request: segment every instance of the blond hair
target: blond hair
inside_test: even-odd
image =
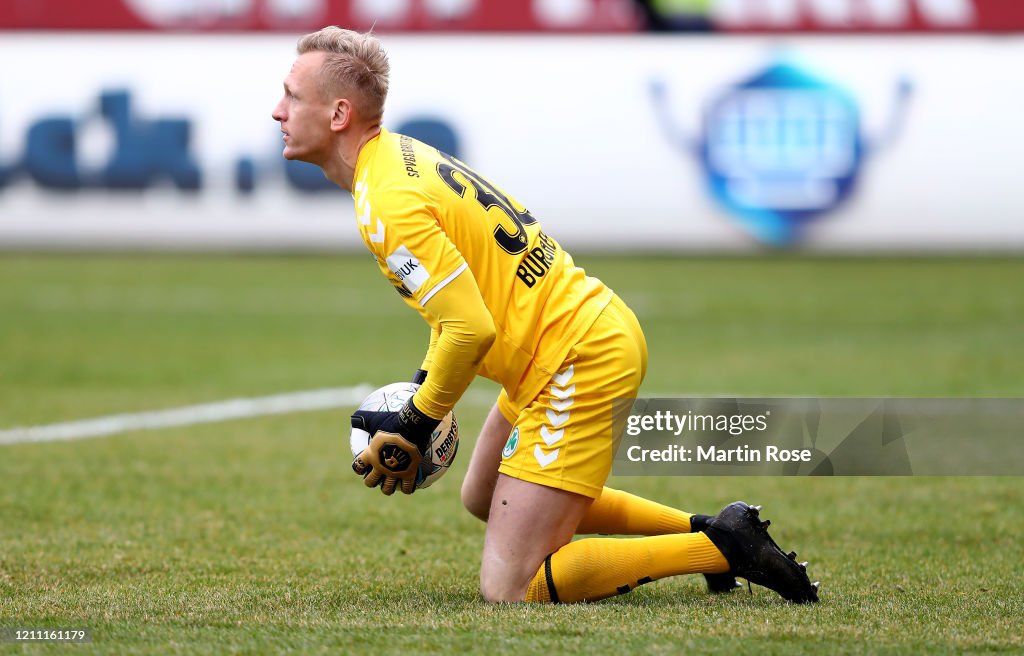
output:
[[[326,56],[320,72],[319,88],[326,98],[339,94],[349,96],[359,113],[365,118],[380,122],[388,91],[390,66],[387,55],[378,39],[371,33],[362,33],[333,26],[329,26],[300,38],[297,45],[298,55],[313,52],[323,52]]]

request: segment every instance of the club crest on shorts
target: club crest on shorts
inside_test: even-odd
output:
[[[508,458],[512,456],[518,448],[519,440],[519,427],[514,427],[502,451],[502,458]]]

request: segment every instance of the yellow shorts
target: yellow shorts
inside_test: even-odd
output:
[[[611,470],[614,446],[612,404],[615,399],[635,397],[646,372],[648,353],[643,333],[634,313],[615,295],[590,329],[569,353],[561,369],[535,399],[523,409],[515,408],[503,391],[498,397],[498,408],[513,427],[502,453],[499,472],[512,477],[594,498],[598,497]]]

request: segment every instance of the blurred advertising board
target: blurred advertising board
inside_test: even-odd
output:
[[[394,76],[384,124],[453,153],[526,204],[551,234],[570,247],[611,250],[756,252],[770,247],[824,251],[1024,251],[1024,190],[1017,161],[1024,148],[1019,109],[1024,106],[1024,79],[1010,63],[1024,61],[1024,39],[972,37],[926,39],[709,37],[682,39],[599,37],[386,37]],[[0,76],[0,247],[253,248],[284,249],[359,248],[351,196],[327,184],[317,168],[281,160],[280,130],[270,115],[294,55],[292,36],[9,34],[0,39],[0,59],[21,62]]]
[[[1024,3],[1012,0],[91,0],[9,0],[0,4],[0,29],[219,31],[310,31],[330,23],[365,30],[373,27],[378,31],[458,31],[623,32],[643,30],[645,13],[667,29],[757,32],[899,33],[904,32],[1008,32],[1024,30]]]
[[[693,14],[693,9],[685,9],[683,5],[698,6],[710,29],[729,32],[793,32],[866,33],[879,34],[908,32],[931,33],[956,32],[1011,32],[1024,30],[1024,4],[1015,0],[702,0],[698,2],[663,0],[666,5],[680,5],[679,15]]]
[[[361,30],[392,31],[503,31],[612,32],[635,31],[640,28],[639,15],[632,0],[88,0],[5,0],[0,6],[0,29],[120,30],[213,31],[312,31],[330,23]]]

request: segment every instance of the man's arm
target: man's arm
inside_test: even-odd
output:
[[[429,375],[412,400],[416,407],[430,418],[442,419],[454,406],[473,380],[496,335],[494,322],[471,273],[467,269],[432,296],[424,306],[424,310],[441,326],[436,341],[432,338],[423,369],[429,368]]]
[[[423,308],[440,326],[439,336],[428,351],[430,375],[399,412],[379,412],[357,411],[353,416],[353,426],[368,431],[372,436],[369,446],[353,460],[353,470],[364,477],[365,484],[370,487],[380,484],[383,493],[390,496],[399,486],[407,495],[414,491],[417,472],[424,453],[429,445],[430,433],[452,408],[468,387],[495,338],[495,325],[472,275],[464,271],[429,299]]]
[[[421,365],[414,375],[412,382],[418,384],[423,383],[431,367],[433,355],[435,351],[440,335],[440,331],[431,327],[430,337],[427,352]]]

